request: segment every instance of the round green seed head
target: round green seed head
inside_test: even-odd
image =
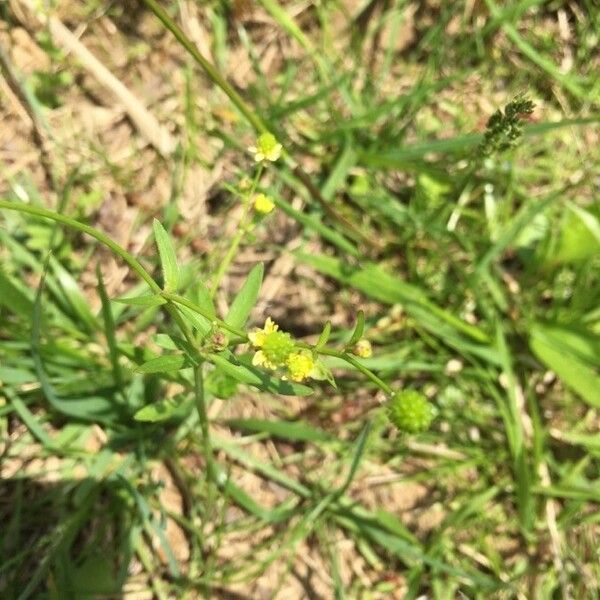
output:
[[[283,365],[286,361],[288,357],[295,348],[295,345],[289,333],[280,331],[275,331],[267,334],[261,349],[266,358],[275,365]]]
[[[399,430],[411,433],[415,433],[426,431],[429,427],[434,417],[434,410],[432,404],[420,393],[414,390],[403,390],[405,391],[396,392],[387,404],[387,412],[390,420]]]

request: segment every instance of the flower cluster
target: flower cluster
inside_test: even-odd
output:
[[[527,117],[533,113],[535,104],[525,96],[519,95],[506,105],[505,110],[498,109],[489,119],[486,126],[486,130],[482,141],[479,147],[479,151],[485,156],[489,156],[495,152],[502,152],[516,145],[518,140],[522,134],[522,121]]]
[[[390,421],[399,429],[408,433],[416,433],[426,431],[429,427],[434,417],[434,408],[427,398],[420,393],[414,390],[403,390],[394,394],[387,404],[387,411]]]
[[[271,370],[283,368],[287,371],[285,377],[297,382],[301,382],[307,378],[320,378],[321,371],[312,354],[309,350],[298,348],[295,342],[289,333],[279,330],[279,326],[267,317],[263,329],[258,329],[248,334],[249,339],[253,346],[257,349],[252,361],[255,366],[262,366]]]

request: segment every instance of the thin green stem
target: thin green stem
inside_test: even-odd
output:
[[[200,306],[192,301],[182,296],[164,291],[161,294],[165,299],[184,306],[206,318],[210,321],[215,322],[224,329],[240,337],[243,341],[247,341],[247,334],[243,331],[232,326],[205,310]]]
[[[326,348],[323,348],[318,351],[321,354],[338,358],[352,365],[355,369],[359,371],[367,377],[388,395],[391,395],[393,392],[392,388],[365,366],[353,357],[344,352]]]
[[[65,224],[72,228],[87,234],[94,238],[104,245],[108,247],[133,269],[149,286],[156,293],[161,293],[161,288],[136,258],[112,240],[109,236],[94,228],[62,214],[46,209],[25,204],[0,200],[0,208],[26,213]]]
[[[186,35],[156,0],[142,0],[162,23],[175,37],[179,42],[202,68],[207,75],[230,99],[238,109],[247,119],[257,132],[264,133],[269,130],[258,114],[254,112],[251,108],[211,63],[200,53],[195,45]]]
[[[247,219],[252,207],[251,199],[257,187],[264,168],[261,163],[257,170],[250,190],[243,198],[245,205],[244,210],[239,220],[237,228],[237,232],[231,242],[227,252],[223,258],[214,277],[212,285],[211,294],[213,297],[215,295],[221,280],[230,266],[235,256],[241,242],[248,230],[248,226]]]

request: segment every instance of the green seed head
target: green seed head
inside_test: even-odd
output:
[[[279,366],[284,364],[289,356],[295,348],[295,345],[289,333],[279,331],[275,331],[266,335],[261,350],[269,362]]]
[[[426,397],[414,390],[403,390],[405,391],[396,392],[387,404],[387,410],[390,421],[400,430],[410,433],[415,433],[426,431],[429,427],[434,417],[434,412],[433,407]]]

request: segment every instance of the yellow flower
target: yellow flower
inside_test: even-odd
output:
[[[267,318],[263,329],[258,329],[248,334],[249,339],[253,346],[259,349],[255,354],[252,361],[255,366],[263,366],[274,371],[277,367],[285,365],[288,357],[295,347],[294,342],[290,334],[279,330],[278,325],[273,322],[270,318]]]
[[[278,142],[274,135],[270,133],[263,133],[258,137],[256,146],[249,148],[250,152],[254,153],[255,161],[260,162],[267,160],[273,162],[277,161],[280,157],[283,149],[282,145]]]
[[[368,339],[361,338],[355,345],[353,349],[353,354],[354,354],[362,358],[368,358],[372,356],[372,346]]]
[[[311,353],[306,350],[300,350],[302,351],[292,353],[287,357],[286,365],[288,370],[289,378],[293,381],[300,382],[307,378],[318,374],[314,359]]]
[[[262,193],[254,195],[254,209],[259,213],[264,214],[268,214],[274,209],[275,205],[271,198]]]

